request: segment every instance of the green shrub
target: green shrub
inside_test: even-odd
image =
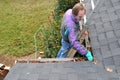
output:
[[[57,54],[59,49],[60,49],[61,46],[60,45],[61,40],[60,42],[61,38],[60,33],[60,27],[59,23],[58,23],[52,22],[54,23],[50,23],[41,27],[44,27],[40,29],[40,31],[39,35],[38,35],[40,40],[39,40],[42,45],[38,45],[41,46],[42,46],[44,50],[44,53],[47,58],[56,57]]]

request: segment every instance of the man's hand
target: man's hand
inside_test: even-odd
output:
[[[85,55],[89,61],[93,61],[93,57],[90,51],[87,51],[86,55]]]

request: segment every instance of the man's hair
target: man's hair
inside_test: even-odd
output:
[[[85,14],[86,12],[86,10],[84,6],[82,5],[84,4],[78,3],[77,4],[76,3],[72,9],[72,14],[76,16],[77,16],[79,11],[81,10],[85,10]]]

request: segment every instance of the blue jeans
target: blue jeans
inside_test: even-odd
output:
[[[67,57],[68,52],[70,48],[70,44],[62,39],[61,42],[62,45],[60,50],[59,51],[57,55],[57,58],[63,58]]]

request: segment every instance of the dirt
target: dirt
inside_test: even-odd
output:
[[[13,56],[7,55],[0,55],[0,63],[5,65],[11,67],[14,65],[15,61],[15,60],[20,59],[33,59],[35,55],[36,54],[32,54],[28,55],[20,57]]]

